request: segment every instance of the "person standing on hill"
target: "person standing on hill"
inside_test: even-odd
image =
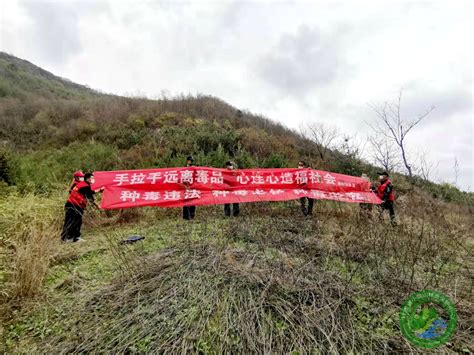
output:
[[[73,179],[69,187],[69,193],[71,193],[72,189],[80,182],[84,180],[84,173],[80,170],[78,171],[76,171],[73,175]]]
[[[392,183],[389,178],[389,174],[386,172],[379,172],[379,181],[380,183],[377,189],[377,196],[383,201],[380,205],[381,216],[384,210],[388,210],[392,224],[395,224],[395,220],[394,203],[395,197]]]
[[[236,217],[238,216],[240,212],[240,208],[239,203],[231,203],[233,204],[228,203],[224,205],[224,210],[225,216],[230,217],[232,214],[235,218]],[[235,169],[234,168],[233,162],[227,161],[225,165],[226,165],[226,169],[231,170]]]
[[[84,181],[79,181],[71,190],[65,206],[65,219],[61,236],[62,241],[67,242],[73,242],[84,241],[80,238],[81,234],[82,216],[89,200],[96,208],[100,209],[100,208],[95,201],[94,196],[96,192],[92,190],[91,185],[93,181],[93,173],[86,173],[84,176]],[[98,191],[102,192],[102,189]]]
[[[306,216],[311,216],[312,214],[314,199],[307,197],[301,197],[300,200],[301,209],[305,217]],[[307,167],[307,164],[303,161],[299,161],[298,163],[298,167],[299,169],[303,169]]]
[[[196,210],[196,206],[183,206],[183,219],[188,220],[194,219],[195,217]],[[193,164],[194,160],[192,156],[188,156],[186,166],[189,167],[193,166]]]

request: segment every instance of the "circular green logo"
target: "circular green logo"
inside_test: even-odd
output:
[[[424,348],[434,348],[446,343],[454,333],[457,323],[457,315],[455,306],[448,297],[438,292],[430,290],[424,290],[413,294],[405,301],[400,310],[400,321],[401,331],[405,338],[411,343],[416,346]]]

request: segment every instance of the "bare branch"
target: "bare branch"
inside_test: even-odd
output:
[[[423,179],[427,181],[431,180],[431,176],[433,172],[433,170],[437,168],[439,166],[439,162],[436,164],[432,161],[429,159],[427,151],[423,151],[418,154],[418,165],[416,169],[418,175],[420,175]]]
[[[326,125],[322,123],[315,122],[306,124],[301,130],[303,135],[314,142],[316,145],[318,153],[322,161],[326,161],[327,153],[334,145],[335,140],[339,137],[339,132],[337,128],[332,126]]]
[[[454,167],[454,175],[455,173],[454,180],[454,185],[457,186],[459,173],[460,169],[459,164],[457,157],[455,157],[454,162],[453,169]]]
[[[413,177],[412,168],[408,160],[406,152],[405,139],[409,132],[434,110],[434,106],[431,107],[423,113],[419,115],[413,120],[408,120],[402,117],[401,108],[403,91],[401,89],[396,103],[370,104],[368,106],[372,108],[376,115],[376,120],[375,124],[368,123],[376,135],[388,138],[396,143],[404,165],[410,178]],[[372,146],[379,156],[381,152],[376,147],[375,141]],[[377,138],[377,142],[379,146],[382,142]]]
[[[406,129],[405,134],[405,135],[414,127],[419,123],[420,123],[422,119],[423,119],[431,113],[435,108],[434,106],[431,106],[426,112],[421,115],[410,124],[408,129]]]
[[[382,166],[386,171],[393,171],[397,169],[400,163],[398,158],[396,149],[394,145],[391,140],[383,139],[383,137],[373,136],[368,138],[368,142],[370,143],[371,147],[371,154],[373,162],[378,166]]]

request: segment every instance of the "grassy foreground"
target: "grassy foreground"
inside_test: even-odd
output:
[[[63,215],[62,206],[64,196],[21,196],[12,194],[3,198],[0,205],[1,317],[0,351],[10,353],[146,353],[151,352],[192,353],[371,353],[422,352],[406,343],[399,331],[398,312],[404,299],[414,291],[430,288],[445,293],[455,302],[459,318],[457,331],[449,343],[437,350],[456,353],[473,351],[472,242],[473,219],[471,210],[414,195],[399,206],[400,223],[392,228],[389,223],[361,216],[357,205],[317,202],[314,218],[300,217],[298,202],[246,204],[242,206],[242,217],[226,219],[220,206],[198,208],[197,220],[186,223],[180,220],[180,209],[139,209],[120,212],[87,211],[83,231],[85,243],[62,244],[58,241]],[[128,246],[119,245],[119,241],[134,233],[147,237],[144,241]]]

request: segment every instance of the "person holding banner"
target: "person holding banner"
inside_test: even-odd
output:
[[[196,206],[183,206],[183,219],[188,220],[194,219],[195,217],[196,210]],[[192,156],[188,156],[186,166],[189,167],[193,166],[193,164],[194,160]]]
[[[385,210],[388,210],[390,217],[392,225],[396,224],[395,223],[394,201],[395,199],[393,188],[391,181],[387,172],[379,172],[379,179],[380,185],[378,186],[377,193],[378,197],[383,201],[380,205],[380,213],[381,217]]]
[[[97,192],[91,189],[91,185],[93,182],[93,173],[86,173],[84,176],[84,180],[77,183],[71,190],[65,206],[65,219],[61,236],[62,241],[67,242],[75,242],[84,241],[80,238],[81,232],[82,220],[83,214],[89,200],[96,208],[100,209],[95,200],[93,195]],[[98,192],[103,192],[101,188]]]
[[[183,209],[183,217],[188,220],[195,216],[195,208],[190,206],[241,203],[263,201],[279,201],[298,200],[305,196],[302,207],[305,214],[311,214],[314,200],[333,200],[343,202],[380,204],[381,200],[370,190],[367,181],[357,177],[313,169],[283,168],[229,170],[220,168],[200,167],[189,166],[178,169],[174,168],[146,169],[127,171],[95,172],[96,182],[92,188],[105,188],[100,207],[105,210],[153,206],[170,208],[188,206]]]
[[[73,180],[72,180],[68,190],[69,193],[71,193],[72,189],[80,182],[84,180],[84,173],[80,170],[78,171],[76,171],[73,175]]]
[[[306,216],[311,216],[312,214],[314,199],[307,197],[301,197],[300,200],[301,209],[305,217]],[[303,169],[308,167],[304,161],[299,161],[298,164],[298,168]]]
[[[235,218],[236,217],[239,215],[240,211],[239,203],[231,203],[233,204],[228,203],[226,204],[224,204],[224,212],[226,217],[230,217],[232,214]],[[234,168],[233,162],[227,161],[225,165],[228,170],[233,170]]]

